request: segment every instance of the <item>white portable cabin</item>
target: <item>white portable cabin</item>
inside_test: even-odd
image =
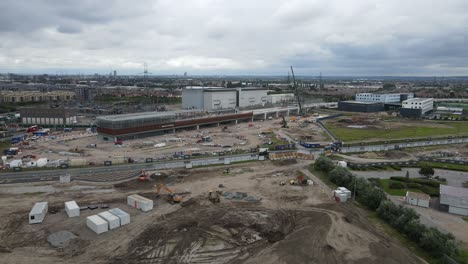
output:
[[[337,165],[340,167],[342,167],[346,168],[347,166],[347,162],[345,161],[338,161]]]
[[[74,201],[67,201],[69,202],[65,202],[65,210],[69,218],[70,217],[78,217],[80,214],[80,209],[76,202]]]
[[[340,202],[346,202],[347,200],[347,194],[344,192],[340,190],[334,190],[333,193],[333,197],[335,197],[335,201],[336,200]]]
[[[108,211],[118,217],[120,221],[120,225],[122,226],[130,223],[130,215],[124,211],[118,208],[113,208]]]
[[[153,209],[153,201],[139,195],[134,194],[127,197],[127,203],[128,205],[141,210],[145,212]]]
[[[91,215],[93,216],[89,216],[86,218],[86,222],[87,226],[97,234],[100,234],[108,231],[108,223],[103,219],[97,215]]]
[[[48,211],[48,202],[39,202],[34,205],[29,214],[29,224],[42,223]]]
[[[347,195],[347,199],[351,199],[352,194],[351,191],[344,187],[338,187],[337,190],[339,190]]]
[[[409,204],[422,207],[429,208],[430,196],[426,194],[422,193],[418,193],[407,191],[405,198],[405,201]]]
[[[116,228],[120,226],[120,221],[118,217],[107,211],[102,212],[97,214],[108,223],[108,229],[110,230]]]

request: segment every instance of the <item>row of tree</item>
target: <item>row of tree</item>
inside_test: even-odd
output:
[[[345,187],[355,193],[355,199],[369,209],[377,212],[379,217],[413,241],[420,247],[436,258],[440,258],[441,261],[449,261],[450,258],[457,257],[458,252],[455,240],[452,234],[445,234],[434,228],[428,228],[420,223],[419,216],[413,209],[395,205],[394,203],[388,200],[383,189],[361,177],[357,177],[346,168],[335,166],[332,160],[324,156],[320,156],[316,161],[314,165],[314,169],[325,173],[329,181],[339,186]]]

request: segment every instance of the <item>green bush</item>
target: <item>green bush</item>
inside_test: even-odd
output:
[[[391,180],[388,184],[388,187],[391,189],[402,189],[406,188],[404,184],[400,182],[393,182]]]
[[[407,188],[414,189],[419,189],[423,186],[422,185],[418,183],[411,182],[406,184]]]
[[[323,155],[320,155],[315,162],[314,167],[315,170],[326,172],[328,173],[329,172],[335,168],[335,166],[332,160],[329,158]]]
[[[381,181],[379,178],[369,178],[368,181],[372,183],[376,186],[382,188],[383,188]]]
[[[411,179],[409,178],[397,176],[393,176],[389,178],[394,181],[410,182],[411,182]]]
[[[438,197],[440,195],[440,191],[439,188],[429,187],[431,186],[422,185],[419,189],[425,193],[430,195],[431,196]]]
[[[430,186],[432,187],[439,188],[440,184],[438,181],[431,180],[427,179],[421,179],[415,178],[417,179],[412,179],[411,178],[412,182],[417,183],[424,185]]]

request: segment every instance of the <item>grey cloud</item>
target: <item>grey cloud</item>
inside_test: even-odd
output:
[[[0,5],[0,59],[0,71],[14,71],[21,68],[34,69],[61,68],[87,69],[92,72],[114,68],[123,73],[140,73],[143,62],[147,62],[153,74],[185,71],[210,74],[239,73],[249,74],[262,73],[286,73],[290,65],[295,66],[299,72],[343,75],[429,74],[439,71],[441,75],[468,73],[468,3],[464,0],[435,0],[429,5],[426,0],[377,0],[342,1],[298,0],[284,1],[276,0],[240,1],[216,0],[148,0],[133,2],[124,0],[102,1],[84,0],[80,1],[54,0],[23,1],[1,0]]]

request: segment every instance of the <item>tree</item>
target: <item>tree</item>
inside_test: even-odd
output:
[[[315,170],[326,172],[330,172],[336,166],[332,163],[334,162],[329,158],[325,156],[321,155],[315,162],[314,167]]]
[[[426,230],[422,235],[420,239],[419,244],[422,248],[426,250],[435,256],[439,257],[445,255],[452,257],[457,254],[457,247],[453,235],[449,234],[444,234],[437,229],[431,227]]]
[[[424,176],[428,178],[434,175],[434,170],[429,164],[425,163],[424,162],[421,166],[420,171],[419,169],[419,174]]]
[[[342,186],[349,187],[350,184],[352,180],[352,174],[347,168],[341,167],[335,167],[334,169],[329,172],[328,176],[330,181],[338,185],[338,186]]]

